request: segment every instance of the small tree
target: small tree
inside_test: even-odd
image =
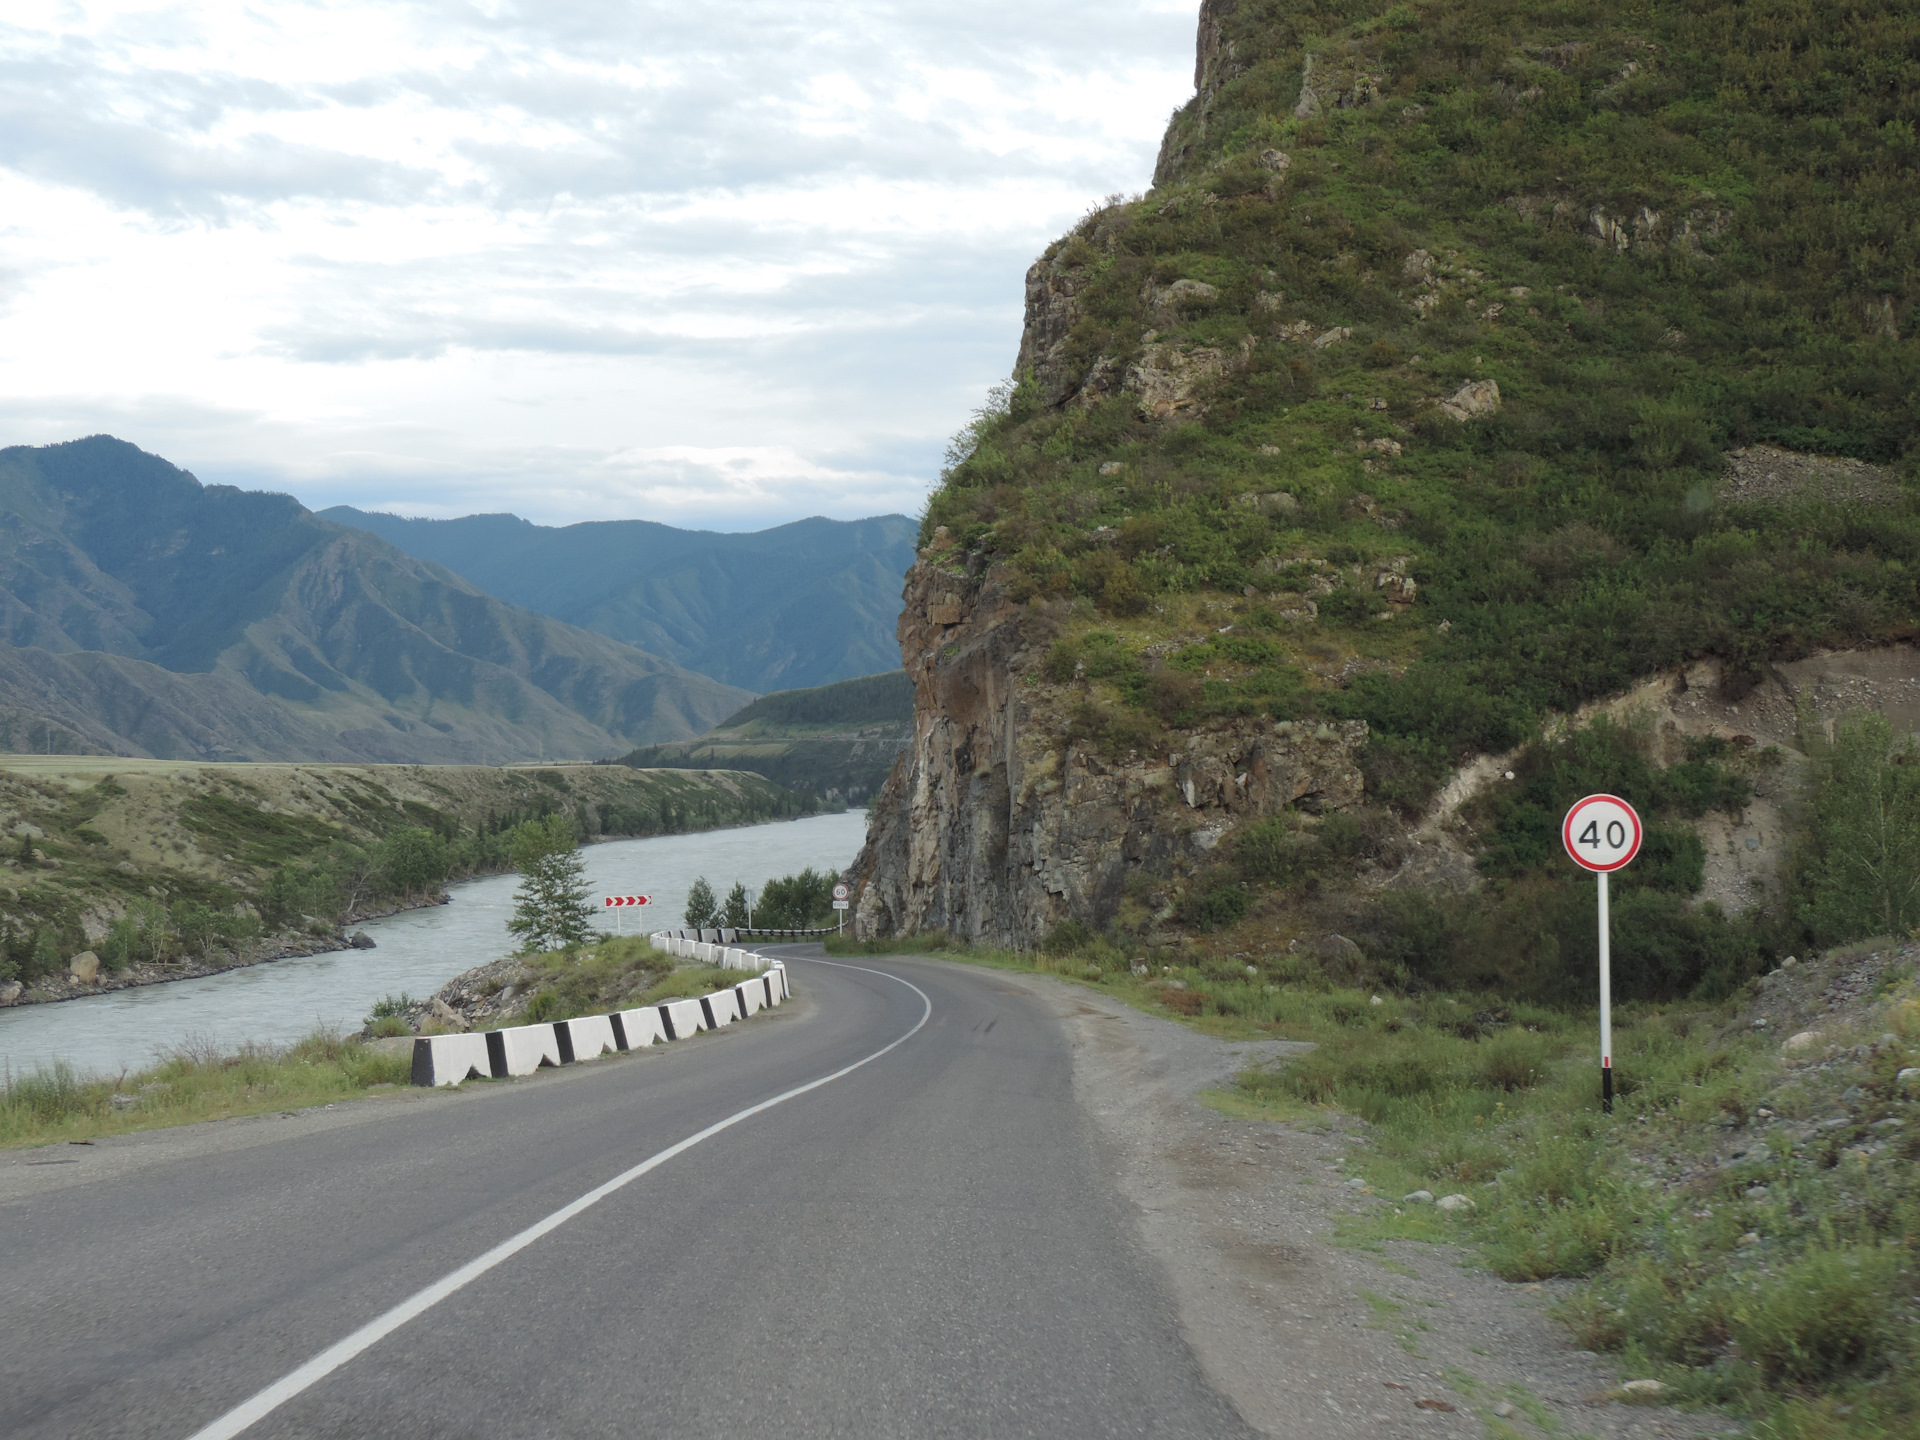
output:
[[[1800,907],[1800,918],[1810,925],[1819,944],[1833,944],[1876,933],[1904,934],[1920,920],[1920,744],[1909,738],[1896,739],[1889,721],[1878,713],[1849,715],[1838,724],[1830,744],[1815,726],[1803,724],[1816,765],[1813,853],[1807,876],[1810,899]]]
[[[508,923],[509,931],[521,937],[523,954],[564,948],[586,942],[593,935],[587,883],[571,816],[557,814],[522,824],[513,833],[509,853],[523,880],[515,895],[515,913]]]
[[[377,853],[380,883],[388,893],[409,896],[436,892],[447,878],[449,866],[447,842],[432,830],[420,827],[400,827],[382,841]]]
[[[717,909],[716,899],[710,883],[703,876],[698,878],[689,889],[684,914],[684,922],[690,928],[706,928],[715,925]]]
[[[714,921],[719,926],[738,929],[747,927],[751,922],[746,891],[743,883],[736,881]]]

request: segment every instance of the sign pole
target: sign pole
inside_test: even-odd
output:
[[[1600,1018],[1600,1035],[1603,1113],[1613,1113],[1613,1076],[1611,1062],[1611,1001],[1609,872],[1601,871],[1597,873],[1598,891]]]

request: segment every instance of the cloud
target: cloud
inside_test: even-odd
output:
[[[608,508],[736,526],[822,509],[918,503],[949,435],[1010,363],[1017,342],[1022,273],[1034,254],[1100,194],[1144,186],[1166,112],[1190,91],[1193,3],[741,3],[281,0],[269,7],[145,0],[20,0],[0,28],[0,412],[14,443],[111,428],[209,477],[308,487],[298,493],[456,514],[469,499],[549,520]]]

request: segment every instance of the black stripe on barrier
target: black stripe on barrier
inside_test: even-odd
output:
[[[771,972],[767,972],[761,976],[766,1007],[772,1008],[775,1003],[771,983]]]
[[[745,1019],[748,1015],[748,1009],[742,986],[737,985],[732,989],[736,1000],[736,1018]]]
[[[699,997],[699,1003],[706,1021],[706,1026],[709,1030],[718,1029],[715,1013],[710,1002],[710,997]]]
[[[498,1079],[508,1078],[509,1073],[503,1034],[498,1030],[486,1033],[485,1038],[491,1077]]]
[[[619,1051],[626,1052],[630,1048],[622,1017],[618,1012],[609,1015],[616,1045]]]
[[[563,1021],[553,1024],[561,1064],[570,1064],[575,1062],[576,1057],[568,1023]]]
[[[666,1004],[658,1007],[666,1037],[669,1042],[676,1041],[678,1037],[670,1011]]]
[[[416,1037],[412,1049],[410,1084],[416,1086],[431,1086],[433,1082],[432,1049],[430,1041],[425,1037]]]

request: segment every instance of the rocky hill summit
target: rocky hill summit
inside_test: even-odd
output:
[[[1626,792],[1650,819],[1648,850],[1621,882],[1628,994],[1734,985],[1803,941],[1827,856],[1808,799],[1852,711],[1891,715],[1878,761],[1896,761],[1920,691],[1920,516],[1916,512],[1916,70],[1920,23],[1901,7],[1372,5],[1329,7],[1207,0],[1200,10],[1196,96],[1172,120],[1149,193],[1099,204],[1031,268],[1016,371],[961,436],[924,521],[898,632],[917,707],[913,740],[879,799],[854,877],[861,935],[928,931],[1021,948],[1096,935],[1128,957],[1171,945],[1233,961],[1279,956],[1363,974],[1491,983],[1544,995],[1588,972],[1593,900],[1558,854],[1558,815],[1588,789]]]

